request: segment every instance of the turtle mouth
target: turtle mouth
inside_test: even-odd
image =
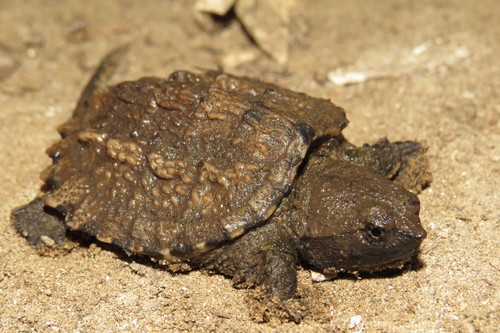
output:
[[[412,254],[403,258],[396,259],[385,263],[381,263],[369,265],[360,265],[348,267],[340,267],[342,268],[335,267],[331,267],[323,269],[322,273],[325,277],[332,278],[336,276],[340,273],[345,273],[352,274],[356,275],[361,272],[368,273],[372,273],[385,270],[392,269],[402,269],[406,263],[410,261],[416,254],[414,251]]]
[[[369,273],[389,269],[396,269],[401,268],[417,254],[425,234],[413,235],[408,235],[403,233],[399,233],[395,235],[388,235],[381,239],[372,240],[364,235],[354,234],[354,237],[336,238],[320,238],[310,239],[303,241],[304,247],[307,251],[302,251],[303,258],[302,259],[321,271],[326,276],[331,276],[342,272],[347,273],[365,272]]]
[[[403,267],[405,263],[406,263],[416,256],[419,251],[420,246],[425,236],[425,230],[422,229],[422,232],[417,235],[413,235],[401,234],[400,237],[402,240],[398,242],[393,246],[389,248],[382,248],[377,250],[373,250],[365,256],[358,257],[357,263],[353,265],[355,267],[348,267],[344,270],[348,272],[353,271],[359,271],[371,273],[374,272],[389,269],[399,269]]]

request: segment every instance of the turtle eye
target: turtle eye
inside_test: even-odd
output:
[[[383,230],[381,228],[377,227],[371,227],[369,231],[370,236],[374,239],[379,239],[381,238],[383,234]]]

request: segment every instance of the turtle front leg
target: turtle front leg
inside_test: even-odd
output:
[[[253,230],[244,235],[232,243],[216,249],[201,257],[192,259],[192,264],[233,277],[236,285],[247,287],[263,285],[267,293],[283,301],[292,298],[295,293],[297,280],[296,275],[296,268],[297,256],[290,231],[281,224],[270,222],[268,224]]]
[[[42,198],[36,198],[31,202],[23,206],[17,208],[12,212],[11,217],[12,222],[17,231],[32,244],[37,245],[47,245],[53,242],[58,243],[62,242],[65,238],[66,228],[61,218],[54,212],[49,211],[47,207],[44,206]]]
[[[264,250],[264,258],[263,262],[265,269],[265,277],[263,284],[267,293],[281,300],[291,299],[295,293],[297,281],[296,270],[296,262],[297,260],[295,251],[292,245],[291,238],[282,238],[273,243]]]
[[[413,192],[419,192],[430,184],[432,178],[429,168],[429,162],[427,156],[425,155],[427,148],[419,142],[411,141],[390,142],[385,138],[381,138],[374,145],[365,144],[359,147],[353,145],[342,136],[328,140],[321,150],[323,154],[327,154],[333,158],[343,160],[361,166],[367,167],[379,174],[393,181],[397,184]]]

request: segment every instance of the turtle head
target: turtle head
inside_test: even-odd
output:
[[[419,216],[419,201],[417,196],[394,184],[390,181],[368,170],[346,162],[330,162],[307,168],[298,184],[297,195],[297,209],[294,227],[299,240],[300,255],[305,261],[327,273],[342,271],[352,272],[357,271],[374,271],[386,268],[399,266],[410,259],[415,254],[426,234],[420,223]]]

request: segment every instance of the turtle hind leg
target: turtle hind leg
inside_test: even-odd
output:
[[[42,198],[36,198],[31,202],[14,210],[11,215],[11,220],[16,230],[32,244],[37,245],[49,245],[53,243],[60,243],[64,241],[67,227],[66,227],[62,218],[56,211],[45,206],[44,205]]]

